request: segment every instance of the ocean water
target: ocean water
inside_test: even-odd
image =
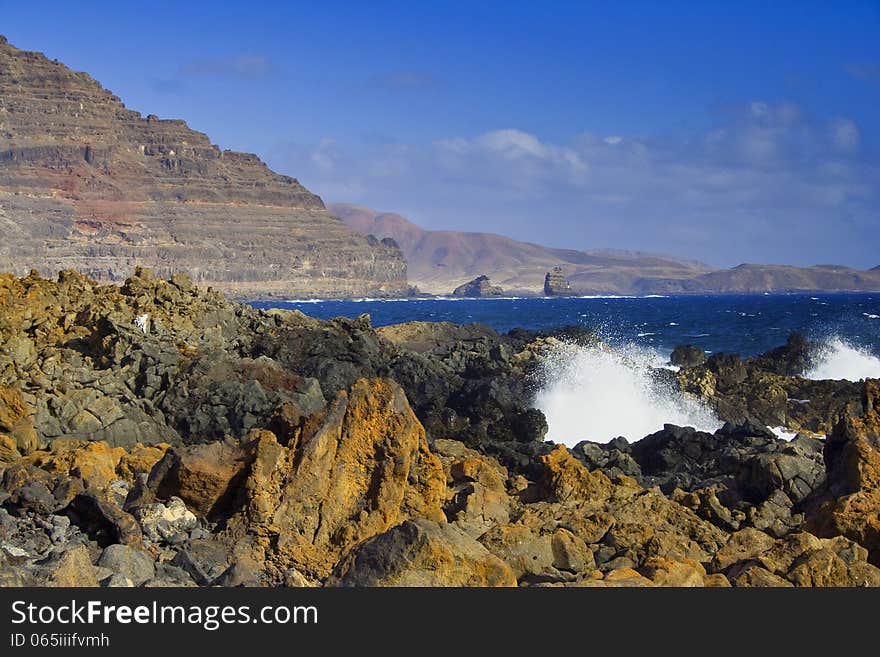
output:
[[[782,344],[792,331],[799,330],[814,340],[837,336],[851,344],[863,347],[880,354],[880,294],[830,294],[826,295],[752,295],[550,298],[446,299],[258,302],[253,306],[297,309],[308,315],[323,319],[341,316],[353,318],[363,313],[370,314],[374,327],[416,320],[462,323],[480,322],[503,332],[516,327],[531,329],[548,329],[568,325],[581,325],[592,329],[612,342],[633,343],[669,352],[678,344],[691,343],[711,352],[732,352],[747,356],[759,354]]]
[[[375,327],[409,321],[480,322],[504,333],[512,328],[549,329],[578,324],[598,333],[612,349],[564,344],[544,362],[532,404],[547,416],[550,440],[571,445],[585,439],[604,443],[620,435],[635,441],[671,423],[712,432],[722,424],[700,400],[657,383],[650,368],[667,367],[670,351],[679,344],[694,344],[710,353],[729,352],[747,356],[757,355],[783,344],[790,333],[798,330],[820,345],[812,368],[803,374],[806,378],[860,380],[867,377],[880,378],[880,294],[856,294],[792,295],[741,295],[554,298],[444,299],[259,302],[254,306],[296,309],[316,318],[353,317],[368,312]],[[795,435],[784,427],[773,428],[781,438],[790,439]]]

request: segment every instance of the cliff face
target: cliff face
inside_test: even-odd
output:
[[[181,120],[163,120],[126,109],[122,102],[85,73],[77,73],[39,53],[17,50],[0,37],[0,236],[0,271],[22,272],[33,267],[50,276],[61,269],[76,268],[103,282],[123,281],[138,263],[165,275],[184,271],[196,281],[241,296],[323,296],[398,295],[406,290],[406,263],[398,247],[357,234],[327,212],[321,200],[292,178],[274,173],[255,155],[221,150]]]

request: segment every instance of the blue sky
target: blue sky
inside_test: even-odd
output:
[[[0,2],[0,31],[17,47],[39,50],[93,76],[137,111],[184,119],[222,147],[259,153],[274,169],[295,176],[327,201],[348,201],[402,214],[429,228],[493,231],[534,242],[574,248],[627,248],[689,256],[722,266],[743,262],[842,263],[868,268],[880,262],[880,2],[610,2],[604,3],[240,2]]]

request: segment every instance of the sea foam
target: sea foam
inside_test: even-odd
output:
[[[841,380],[858,381],[868,378],[880,378],[880,358],[863,348],[855,346],[838,336],[831,336],[821,343],[814,357],[814,365],[804,373],[805,378],[816,380]]]
[[[613,349],[605,345],[584,346],[565,343],[544,359],[539,373],[542,383],[534,401],[534,406],[544,412],[549,428],[547,439],[572,446],[583,440],[605,443],[619,436],[635,441],[661,429],[665,423],[694,427],[704,431],[714,431],[722,424],[701,401],[659,381],[651,369],[665,366],[666,359],[656,351],[631,344]]]

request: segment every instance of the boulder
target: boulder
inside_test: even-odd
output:
[[[439,439],[433,442],[433,451],[439,458],[446,476],[446,498],[443,510],[448,519],[476,538],[494,526],[507,524],[510,518],[511,500],[506,489],[508,474],[507,469],[500,465],[496,459],[485,456],[474,450],[468,448],[458,441]]]
[[[363,542],[340,562],[326,582],[326,586],[443,586],[450,587],[473,586],[516,586],[516,579],[509,566],[461,530],[452,525],[419,519],[404,522]]]
[[[868,562],[868,551],[847,538],[839,536],[831,539],[822,539],[805,532],[796,532],[778,540],[751,528],[733,534],[715,556],[711,565],[714,570],[723,572],[735,586],[828,586],[843,587],[880,585],[880,569]]]
[[[660,557],[651,557],[645,561],[639,570],[642,574],[653,582],[656,586],[671,587],[701,587],[705,585],[704,581],[707,575],[704,567],[698,562],[692,560],[676,561]]]
[[[23,400],[19,391],[5,386],[0,385],[0,434],[7,434],[14,439],[16,448],[20,451],[25,453],[36,448],[40,442],[32,421],[33,409]]]
[[[117,543],[138,547],[142,546],[142,536],[141,529],[134,517],[122,509],[112,498],[90,491],[86,491],[75,496],[65,510],[72,522],[102,547]]]
[[[55,587],[95,587],[99,586],[96,570],[92,562],[91,556],[87,547],[82,544],[63,552],[42,566],[46,586]]]
[[[704,350],[696,346],[688,344],[679,346],[674,349],[670,356],[670,364],[684,369],[699,366],[706,362],[707,358],[706,354]]]
[[[735,587],[787,588],[794,585],[784,578],[774,574],[759,565],[749,564],[740,571],[728,577]]]
[[[16,440],[11,436],[4,434],[0,434],[0,468],[18,461],[21,457]]]
[[[553,533],[551,539],[551,547],[553,554],[553,566],[560,571],[575,574],[592,572],[596,567],[595,559],[593,553],[587,545],[583,538],[563,527],[558,527]]]
[[[721,571],[725,570],[735,563],[754,559],[774,546],[774,538],[754,528],[746,528],[731,535],[725,544],[716,553],[712,562],[713,569]]]
[[[602,472],[591,472],[575,459],[565,446],[559,445],[549,453],[539,458],[539,462],[541,466],[541,477],[539,483],[544,497],[553,501],[562,502],[573,499],[580,500],[603,500],[609,498],[611,491],[611,481]]]
[[[179,567],[188,572],[194,581],[201,586],[209,585],[226,573],[230,565],[230,548],[222,542],[211,538],[197,538],[186,543],[172,560],[171,564]],[[241,579],[245,563],[242,559],[235,571],[235,578],[232,573],[227,573],[227,578],[230,582],[235,579]]]
[[[4,588],[21,587],[32,587],[38,585],[38,581],[26,566],[24,557],[11,554],[9,549],[4,546],[0,546],[0,587]]]
[[[554,553],[550,534],[541,536],[522,524],[495,527],[480,537],[479,542],[489,551],[509,566],[518,581],[528,580],[561,579],[559,571],[554,567]]]
[[[110,570],[119,575],[128,579],[134,586],[138,586],[153,578],[155,573],[154,559],[146,552],[121,544],[114,544],[106,547],[99,558],[96,565]]]
[[[442,507],[445,496],[445,477],[441,462],[429,451],[424,429],[413,413],[400,386],[386,379],[359,380],[347,391],[342,391],[326,411],[312,418],[297,449],[281,447],[271,436],[265,436],[255,445],[256,455],[244,487],[244,509],[230,524],[235,535],[247,535],[258,562],[265,560],[270,571],[280,578],[291,566],[312,577],[326,577],[340,557],[356,544],[412,517],[446,522]]]
[[[246,445],[259,435],[251,432],[243,445],[238,441],[228,440],[169,449],[151,471],[148,485],[159,499],[178,497],[193,511],[200,516],[213,519],[230,515],[234,501],[252,458],[252,453]]]
[[[145,445],[138,443],[124,454],[117,465],[116,472],[120,478],[130,483],[134,483],[138,475],[145,473],[149,474],[155,466],[164,456],[170,446],[167,442],[154,445]]]
[[[615,588],[643,588],[655,586],[653,582],[642,575],[634,569],[627,567],[622,567],[611,570],[607,574],[598,573],[602,577],[588,577],[573,584],[573,586],[584,587]]]

